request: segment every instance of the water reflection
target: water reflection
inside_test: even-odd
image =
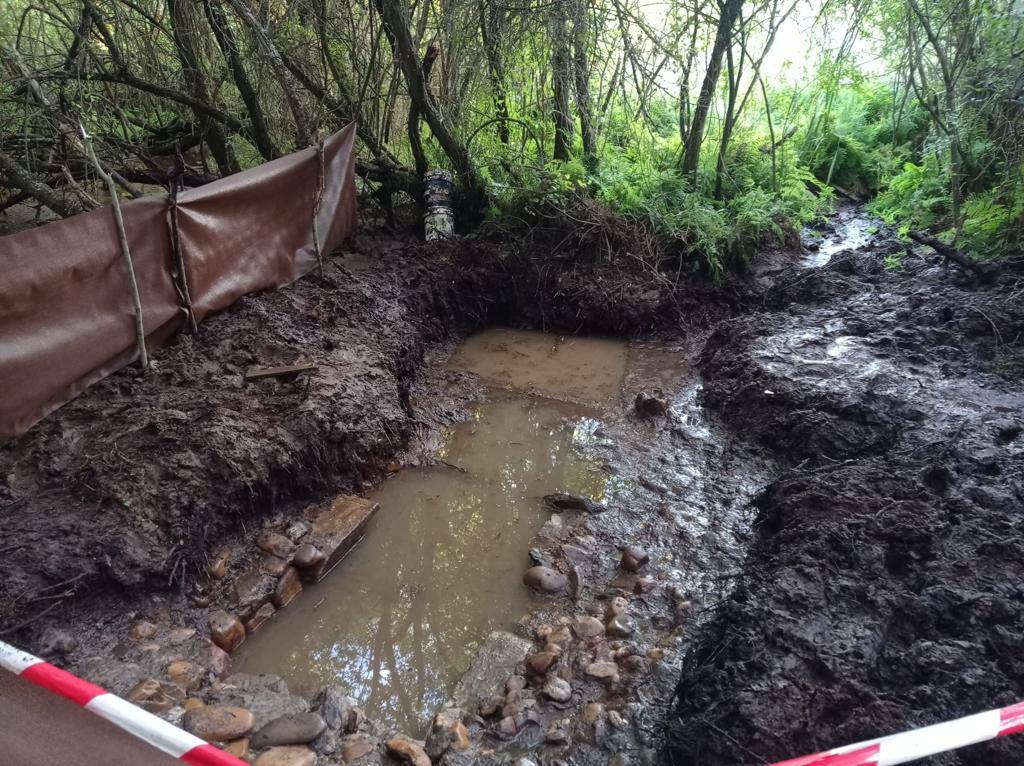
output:
[[[530,609],[530,596],[520,582],[529,542],[546,518],[539,498],[551,491],[571,491],[602,499],[608,487],[607,475],[580,449],[592,441],[600,422],[557,402],[519,398],[480,405],[471,420],[453,428],[439,456],[453,466],[410,469],[395,475],[371,495],[382,506],[362,544],[324,582],[312,587],[288,609],[287,619],[272,622],[242,645],[237,668],[245,672],[276,672],[295,684],[340,683],[362,702],[370,715],[411,734],[422,733],[426,717],[447,699],[457,678],[468,666],[478,642],[493,628],[508,627]]]

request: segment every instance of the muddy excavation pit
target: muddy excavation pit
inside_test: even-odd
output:
[[[114,374],[0,451],[0,497],[8,530],[0,563],[4,636],[186,726],[217,705],[241,705],[254,713],[252,731],[229,738],[255,756],[271,740],[256,732],[282,714],[312,714],[325,729],[295,744],[312,749],[317,764],[381,763],[419,747],[442,763],[700,764],[763,764],[1014,702],[1024,694],[1024,583],[1022,389],[1024,314],[1016,274],[981,287],[918,251],[895,272],[883,260],[903,246],[856,208],[844,208],[835,220],[804,236],[810,251],[767,253],[745,277],[712,291],[609,264],[547,263],[479,242],[407,247],[363,235],[325,270],[286,289],[249,297],[157,355],[153,372]],[[929,759],[933,766],[1024,763],[1023,746],[1012,738]],[[306,363],[318,369],[296,380],[243,381],[246,367]],[[229,655],[210,642],[212,614],[240,617]],[[323,536],[324,514],[342,507],[365,509],[348,533]],[[310,575],[314,552],[330,559],[330,572]]]

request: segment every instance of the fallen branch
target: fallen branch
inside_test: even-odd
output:
[[[843,197],[855,203],[859,204],[863,202],[863,200],[849,191],[834,183],[830,183],[832,188]]]
[[[0,172],[8,186],[20,190],[24,198],[34,198],[58,215],[65,218],[81,211],[81,207],[72,204],[66,201],[50,186],[21,165],[9,155],[0,150]],[[4,208],[16,203],[21,195],[16,195],[4,202]]]
[[[989,276],[992,270],[991,265],[983,265],[974,261],[968,256],[957,249],[931,236],[918,232],[908,232],[908,237],[919,244],[928,246],[944,257],[946,263],[952,261],[965,270],[969,271],[977,276]]]
[[[118,232],[123,259],[126,267],[134,312],[136,341],[139,352],[140,367],[148,369],[148,356],[146,348],[141,300],[131,256],[118,195],[117,186],[111,174],[107,172],[97,158],[93,150],[90,138],[83,126],[80,126],[82,136],[81,143],[87,155],[94,165],[99,176],[103,179],[107,186]]]

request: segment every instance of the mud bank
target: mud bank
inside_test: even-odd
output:
[[[1024,507],[1024,398],[1020,375],[1024,313],[1017,275],[1005,274],[998,285],[980,288],[924,260],[907,259],[902,273],[884,268],[883,256],[900,248],[885,242],[839,255],[821,270],[786,270],[776,275],[756,312],[721,323],[710,337],[701,358],[707,403],[737,430],[789,465],[755,501],[757,513],[750,548],[733,592],[687,660],[669,727],[668,763],[712,765],[773,762],[1018,701],[1024,688],[1024,541],[1020,508]],[[1024,741],[1012,738],[929,759],[935,766],[1007,766],[1024,762]]]
[[[706,290],[689,293],[655,277],[638,277],[610,263],[563,271],[556,262],[542,270],[543,253],[512,256],[492,244],[467,242],[421,246],[361,235],[340,255],[329,260],[323,275],[312,275],[284,289],[248,297],[202,325],[198,337],[185,336],[155,354],[151,371],[124,370],[99,383],[21,437],[0,447],[0,503],[6,526],[0,558],[0,630],[32,647],[53,617],[64,625],[70,609],[104,596],[116,602],[147,590],[189,592],[202,578],[217,545],[293,501],[364,489],[384,477],[386,464],[418,433],[457,420],[472,384],[447,383],[447,396],[418,409],[411,399],[425,351],[488,323],[522,324],[567,330],[613,331],[626,337],[666,329],[676,332],[687,304],[707,309]],[[245,370],[304,361],[319,365],[310,375],[245,383]]]

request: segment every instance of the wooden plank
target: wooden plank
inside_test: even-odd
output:
[[[244,377],[247,382],[269,377],[283,377],[291,375],[296,375],[306,372],[314,371],[318,369],[318,365],[314,363],[298,363],[300,364],[272,367],[251,367],[245,373]]]

